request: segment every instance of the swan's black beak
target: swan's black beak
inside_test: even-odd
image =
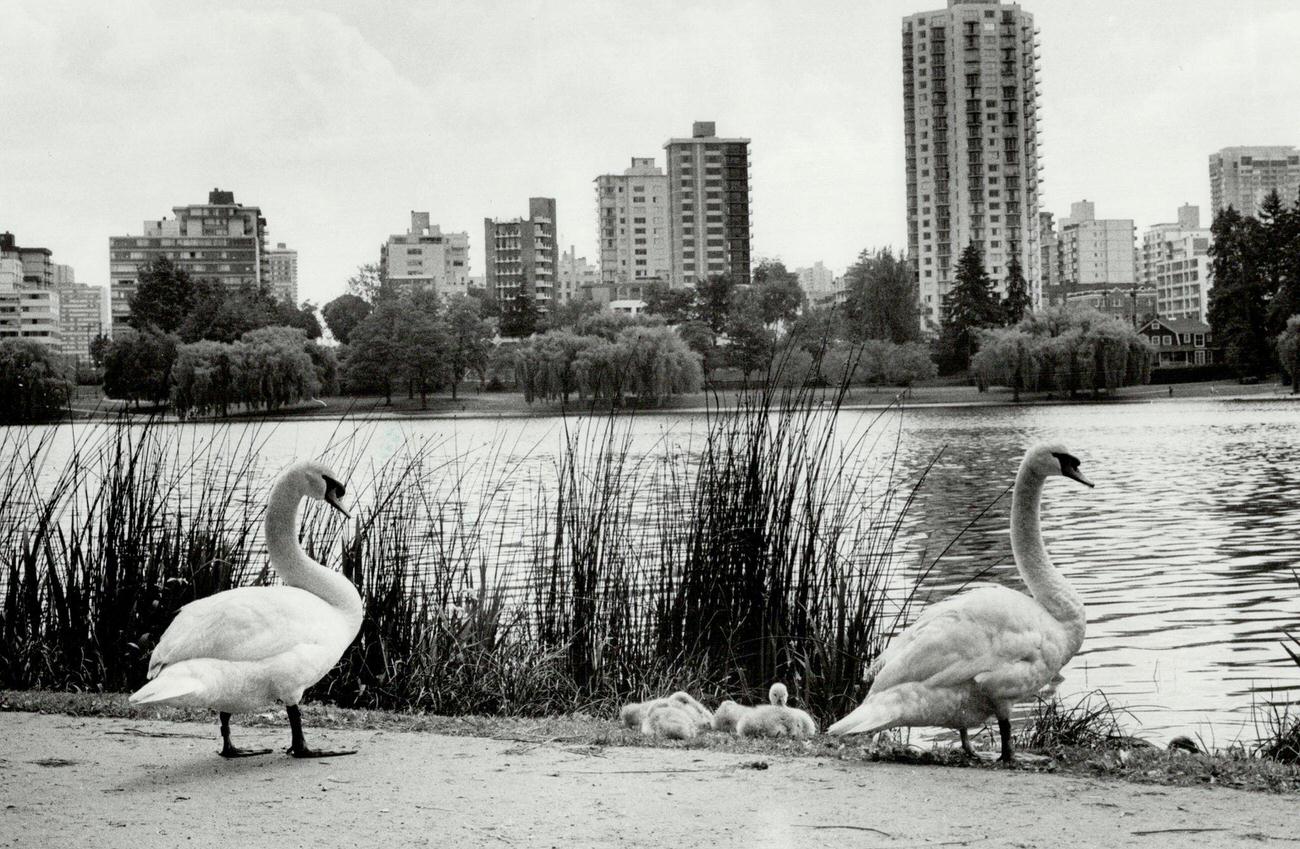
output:
[[[1071,478],[1091,488],[1095,485],[1083,475],[1077,466],[1063,468],[1062,472],[1064,476]]]
[[[325,476],[326,488],[325,501],[350,520],[350,515],[340,502],[340,500],[345,494],[345,488],[342,483],[330,477]]]

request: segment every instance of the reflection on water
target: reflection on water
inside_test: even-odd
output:
[[[1284,631],[1300,632],[1300,593],[1291,570],[1300,568],[1300,408],[1288,403],[1158,402],[1146,405],[907,410],[892,426],[902,427],[898,461],[904,478],[914,478],[938,455],[903,530],[919,573],[951,542],[951,547],[925,579],[923,597],[939,599],[974,581],[994,581],[1023,590],[1011,558],[1009,539],[1010,484],[1025,446],[1044,439],[1065,443],[1097,486],[1090,490],[1063,478],[1049,481],[1043,500],[1043,531],[1053,560],[1084,597],[1090,623],[1082,652],[1065,670],[1064,698],[1098,688],[1131,714],[1137,733],[1157,740],[1182,733],[1199,734],[1213,746],[1252,736],[1251,702],[1295,697],[1300,674],[1278,644]],[[480,476],[465,491],[519,490],[551,478],[565,427],[557,419],[460,419],[377,423],[368,434],[360,469],[377,467],[413,440],[434,446],[434,455],[478,457],[455,472]],[[317,455],[336,433],[335,422],[304,421],[259,428],[263,477],[298,457]],[[645,416],[633,421],[629,444],[633,458],[653,458],[671,450],[688,450],[706,427],[703,415]],[[497,495],[492,506],[512,505],[499,520],[516,540],[529,530],[531,504]],[[845,411],[845,432],[864,426],[876,412]],[[219,431],[207,425],[186,425],[196,441]],[[893,439],[882,439],[875,452],[892,451]],[[57,440],[65,449],[74,437],[60,432]]]

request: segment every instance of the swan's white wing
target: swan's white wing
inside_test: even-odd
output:
[[[1061,652],[1056,650],[1052,636],[1060,628],[1037,602],[1022,594],[1002,587],[992,586],[971,591],[935,606],[892,643],[872,686],[873,695],[904,683],[923,683],[931,687],[952,687],[973,682],[993,700],[1016,699],[1035,692],[1051,679],[1060,666],[1053,666]]]
[[[331,626],[338,616],[327,603],[307,591],[291,587],[272,587],[247,587],[226,591],[185,605],[164,633],[152,654],[149,674],[151,678],[167,666],[183,661],[201,658],[231,661],[259,661],[279,655],[301,645],[330,642]]]

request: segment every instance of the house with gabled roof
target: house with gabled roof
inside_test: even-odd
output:
[[[1149,341],[1156,355],[1156,365],[1160,367],[1209,365],[1223,363],[1222,348],[1214,342],[1210,325],[1195,319],[1183,318],[1154,318],[1139,327],[1137,332]]]

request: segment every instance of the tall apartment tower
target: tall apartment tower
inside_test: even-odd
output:
[[[909,253],[918,280],[923,327],[940,322],[942,299],[953,283],[958,258],[970,243],[981,250],[985,267],[1003,294],[1010,256],[1018,256],[1035,305],[1041,298],[1037,77],[1037,35],[1032,16],[1017,4],[988,0],[950,0],[946,9],[906,16],[902,23],[908,235]]]
[[[529,217],[510,220],[485,219],[485,285],[489,293],[500,303],[505,304],[522,294],[531,297],[539,312],[546,313],[554,301],[559,258],[556,222],[556,204],[554,198],[529,198]]]
[[[694,122],[691,138],[674,138],[665,143],[669,188],[669,221],[671,241],[671,285],[676,287],[692,286],[698,279],[717,274],[730,274],[738,284],[748,284],[750,280],[751,231],[749,138],[718,138],[714,122]]]
[[[633,157],[629,168],[620,175],[607,174],[596,177],[597,221],[600,244],[600,286],[594,291],[595,299],[604,302],[641,296],[645,286],[653,282],[670,282],[672,257],[669,221],[669,178],[655,164],[653,157]]]
[[[1273,146],[1269,147],[1227,147],[1209,156],[1212,209],[1212,215],[1216,215],[1230,205],[1243,215],[1255,215],[1259,205],[1267,194],[1276,190],[1287,205],[1294,204],[1300,191],[1300,154],[1294,146]]]
[[[166,256],[193,277],[212,279],[232,288],[247,284],[261,287],[270,276],[270,262],[266,247],[266,221],[258,207],[235,203],[233,192],[214,189],[209,193],[208,203],[173,207],[173,220],[144,221],[142,235],[110,237],[110,277],[113,329],[120,329],[130,316],[129,300],[135,291],[138,268],[159,256]]]
[[[298,256],[296,250],[287,248],[285,243],[278,243],[275,248],[268,248],[266,252],[268,257],[268,285],[276,298],[296,305],[298,296]]]
[[[466,295],[469,284],[469,241],[467,232],[443,233],[439,225],[431,224],[429,212],[410,211],[410,229],[404,234],[393,234],[381,248],[380,266],[386,280],[399,291],[431,290],[443,297],[456,294]]]
[[[1169,319],[1187,318],[1205,322],[1208,310],[1208,295],[1213,283],[1211,276],[1211,261],[1208,253],[1212,240],[1211,230],[1201,226],[1199,207],[1188,204],[1179,208],[1176,222],[1156,224],[1144,231],[1140,253],[1139,273],[1144,286],[1154,288],[1157,296],[1157,313],[1159,317]]]

